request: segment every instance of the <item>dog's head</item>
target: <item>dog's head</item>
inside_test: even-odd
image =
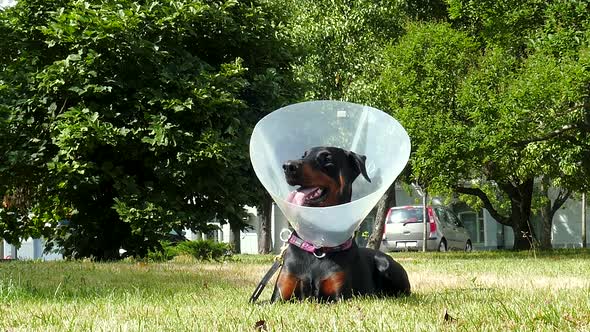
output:
[[[361,174],[370,182],[365,165],[366,157],[353,152],[334,147],[314,147],[304,153],[301,159],[287,161],[283,165],[286,180],[289,185],[297,185],[301,187],[290,194],[287,200],[292,203],[298,205],[316,207],[324,207],[342,204],[350,202],[352,193],[352,182]]]

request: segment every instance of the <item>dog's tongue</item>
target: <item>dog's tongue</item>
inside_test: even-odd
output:
[[[293,204],[301,206],[304,205],[305,199],[307,195],[308,195],[317,188],[313,187],[309,188],[301,188],[291,192],[287,198],[287,201]]]

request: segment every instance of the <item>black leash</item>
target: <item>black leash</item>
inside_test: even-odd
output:
[[[254,291],[249,300],[249,303],[255,303],[255,302],[258,298],[264,289],[266,285],[268,282],[276,272],[282,265],[282,260],[277,258],[271,267],[264,276]]]
[[[282,265],[283,261],[282,258],[282,254],[281,256],[277,258],[271,267],[264,276],[254,291],[249,300],[249,303],[255,303],[255,302],[258,298],[264,289],[266,285],[268,282],[276,272]]]

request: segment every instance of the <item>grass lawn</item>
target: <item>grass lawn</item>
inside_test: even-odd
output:
[[[359,298],[334,304],[294,303],[248,305],[247,299],[271,262],[271,256],[239,256],[226,263],[203,263],[186,260],[167,263],[142,263],[128,262],[110,263],[74,262],[0,262],[0,331],[254,331],[257,321],[264,321],[264,329],[282,331],[499,331],[509,330],[532,331],[590,331],[590,251],[571,250],[538,253],[536,258],[529,252],[515,253],[511,252],[437,253],[397,253],[392,255],[408,270],[414,295],[399,299]],[[272,285],[268,285],[261,297],[263,302],[269,298]],[[443,319],[445,311],[453,318],[449,320]]]

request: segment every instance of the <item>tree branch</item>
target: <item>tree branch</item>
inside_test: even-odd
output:
[[[559,208],[564,204],[571,195],[571,191],[567,190],[560,190],[560,191],[551,208],[551,217],[556,213]]]
[[[519,195],[517,188],[517,185],[512,182],[513,181],[504,182],[500,181],[496,181],[496,182],[500,189],[506,193],[510,198],[515,197]]]
[[[471,188],[456,186],[455,191],[459,193],[471,195],[478,197],[483,203],[485,207],[493,218],[502,225],[511,226],[509,218],[502,215],[494,208],[486,193],[481,190],[482,189],[476,188]]]
[[[535,142],[545,141],[558,136],[566,132],[576,129],[587,128],[588,125],[582,122],[577,123],[564,125],[560,128],[554,130],[542,136],[537,137],[526,140],[517,141],[514,145],[517,146],[523,146]],[[585,102],[584,104],[576,104],[564,110],[557,115],[560,116],[568,114],[574,112],[584,112],[588,106]]]
[[[567,124],[569,125],[565,125],[560,128],[546,134],[546,135],[534,138],[527,140],[523,140],[519,141],[514,145],[521,146],[526,145],[535,142],[545,141],[558,136],[568,131],[575,129],[579,129],[580,127],[579,125]]]

